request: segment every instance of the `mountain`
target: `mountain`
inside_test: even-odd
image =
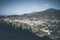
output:
[[[6,16],[11,18],[13,17],[16,18],[38,18],[42,19],[40,18],[49,19],[60,19],[60,10],[54,9],[55,8],[51,8],[44,11],[36,12],[35,12],[27,14],[19,15],[14,15]]]
[[[0,15],[0,18],[4,18],[4,16]]]
[[[58,39],[59,40],[60,39],[60,10],[57,10],[58,9],[51,8],[44,11],[40,11],[40,12],[33,12],[33,13],[29,13],[29,14],[23,14],[23,15],[9,15],[9,16],[0,16],[0,21],[2,20],[2,22],[0,22],[1,24],[0,24],[0,28],[2,24],[2,27],[3,27],[4,32],[10,30],[11,25],[3,24],[4,23],[4,21],[7,23],[11,23],[13,26],[12,27],[16,27],[16,29],[15,28],[12,29],[16,30],[14,31],[16,33],[15,31],[20,30],[18,27],[22,27],[22,29],[27,29],[30,30],[28,34],[31,35],[29,34],[30,33],[30,31],[33,33],[36,34],[37,36],[44,35],[44,36],[46,35],[49,36],[51,39],[56,39],[57,40]],[[17,36],[17,34],[13,36]],[[20,20],[21,18],[22,20]],[[32,19],[31,21],[30,19]],[[36,18],[37,20],[35,20]],[[42,20],[40,20],[41,18]],[[31,24],[33,24],[32,26]],[[4,18],[4,21],[3,21]],[[12,20],[12,19],[14,19]],[[9,29],[7,30],[7,29]],[[10,33],[9,34],[10,35]],[[24,36],[22,35],[22,36]],[[27,40],[29,40],[27,39]],[[33,21],[34,20],[34,21]],[[23,24],[23,25],[22,24]],[[2,28],[1,28],[2,29]],[[18,29],[17,29],[18,28]],[[26,30],[27,31],[27,30]],[[10,31],[9,31],[10,32]],[[23,33],[24,33],[24,32]],[[25,34],[26,35],[26,34]],[[35,36],[36,37],[36,36]],[[43,38],[44,39],[44,38]]]
[[[44,18],[51,19],[56,18],[60,18],[60,10],[52,9],[47,9],[47,10],[39,12],[35,12],[25,16],[24,14],[24,16],[28,18],[34,18],[32,17],[39,18]]]

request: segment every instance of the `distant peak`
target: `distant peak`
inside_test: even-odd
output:
[[[51,8],[49,9],[46,10],[48,11],[55,11],[57,9]]]
[[[50,8],[47,10],[57,10],[54,8]]]

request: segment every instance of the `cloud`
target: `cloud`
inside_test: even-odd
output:
[[[50,6],[50,4],[44,4],[44,6]]]
[[[40,7],[38,6],[32,6],[32,9],[38,9]]]

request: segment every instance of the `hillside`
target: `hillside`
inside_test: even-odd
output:
[[[51,8],[44,11],[36,12],[35,12],[27,14],[19,15],[11,15],[6,17],[10,17],[11,19],[11,17],[18,18],[38,18],[42,19],[40,18],[49,19],[60,19],[60,10],[54,9],[55,8]]]
[[[53,40],[47,36],[41,37],[37,36],[33,33],[30,31],[26,29],[24,29],[24,30],[20,27],[15,28],[14,25],[13,27],[11,23],[7,23],[0,20],[0,40]]]
[[[51,8],[49,9],[48,9],[44,11],[39,12],[35,12],[27,14],[19,15],[11,15],[7,16],[3,17],[5,16],[0,16],[0,20],[2,20],[2,23],[6,22],[7,23],[11,23],[10,27],[12,24],[13,26],[12,27],[16,28],[21,27],[24,31],[26,29],[38,36],[40,37],[47,36],[51,38],[51,39],[55,39],[59,38],[60,40],[60,10],[54,9],[55,8]],[[6,26],[7,29],[7,26],[4,24],[2,24]],[[0,25],[1,27],[1,23]],[[4,29],[5,29],[5,28],[4,27]],[[10,28],[8,28],[8,29],[9,29]],[[18,30],[19,30],[19,29],[18,28]]]

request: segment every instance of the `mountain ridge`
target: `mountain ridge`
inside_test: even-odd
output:
[[[29,14],[17,15],[10,15],[5,17],[13,18],[11,17],[17,18],[15,17],[22,18],[38,18],[51,19],[60,19],[59,16],[60,18],[60,10],[52,8],[48,9],[43,11],[30,13]]]

